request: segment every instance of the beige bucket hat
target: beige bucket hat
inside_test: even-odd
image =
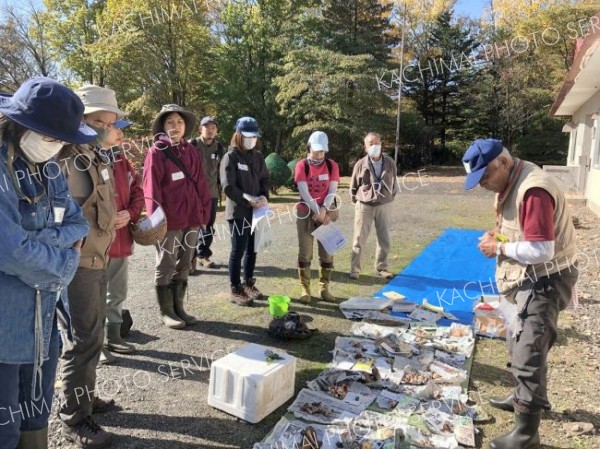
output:
[[[86,85],[76,90],[75,92],[81,100],[85,107],[84,114],[88,114],[100,111],[106,111],[114,113],[119,117],[127,116],[128,113],[118,108],[115,91],[111,89],[94,85]]]

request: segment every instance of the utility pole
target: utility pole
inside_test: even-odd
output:
[[[397,114],[396,134],[395,139],[395,152],[394,159],[397,167],[398,161],[400,142],[400,133],[402,97],[403,61],[405,45],[405,26],[407,11],[407,5],[404,1],[404,13],[402,19],[401,47],[400,60],[400,70],[398,78],[397,76],[398,84]]]

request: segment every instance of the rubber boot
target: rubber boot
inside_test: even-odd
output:
[[[515,418],[516,423],[513,431],[490,442],[490,449],[537,449],[540,445],[540,440],[538,431],[541,413],[539,411],[535,413],[525,413],[516,411]]]
[[[505,411],[514,412],[514,405],[513,403],[514,397],[512,393],[504,398],[491,398],[489,401],[490,405],[494,407]]]
[[[106,325],[106,347],[111,351],[122,354],[130,354],[135,353],[136,347],[132,344],[128,343],[122,339],[121,334],[121,323],[110,323]]]
[[[174,304],[173,293],[170,285],[161,286],[157,285],[156,288],[157,299],[159,304],[162,321],[168,327],[174,329],[181,329],[185,327],[185,322],[176,315],[174,309]]]
[[[104,346],[102,346],[100,352],[98,363],[98,365],[109,365],[115,362],[117,359],[116,357],[112,355],[110,351]]]
[[[18,443],[17,449],[48,449],[48,427],[46,427],[38,430],[28,431],[22,431],[20,435],[19,445]]]
[[[300,282],[302,289],[301,295],[299,298],[299,302],[306,304],[311,304],[312,300],[310,289],[311,275],[311,271],[310,266],[306,268],[298,268],[298,274]]]
[[[336,299],[329,291],[329,285],[333,269],[329,268],[324,268],[322,267],[320,272],[319,287],[319,293],[321,298],[325,301],[335,303]]]
[[[184,309],[184,301],[187,291],[188,281],[186,280],[174,279],[176,280],[172,280],[171,287],[173,292],[174,304],[174,309],[175,313],[186,325],[190,325],[194,324],[198,321],[197,318],[186,313]]]

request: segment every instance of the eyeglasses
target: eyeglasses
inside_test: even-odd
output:
[[[51,143],[59,143],[63,145],[63,146],[71,144],[69,143],[71,142],[61,141],[63,140],[54,139],[48,136],[43,136],[42,139],[43,141]]]
[[[109,123],[103,121],[99,119],[94,119],[92,122],[95,127],[108,130],[114,128],[115,124],[115,122]]]

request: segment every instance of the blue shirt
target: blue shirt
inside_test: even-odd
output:
[[[34,166],[38,173],[32,172],[24,159],[15,155],[12,179],[8,166],[8,147],[5,141],[0,148],[0,363],[17,364],[36,362],[36,341],[40,341],[43,335],[43,359],[47,359],[50,340],[57,304],[68,317],[67,287],[78,268],[79,252],[72,248],[73,244],[87,235],[89,227],[78,205],[70,196],[66,180],[57,162],[51,159],[48,163]],[[41,327],[36,325],[36,296],[41,302]],[[33,205],[25,197],[39,199]]]

